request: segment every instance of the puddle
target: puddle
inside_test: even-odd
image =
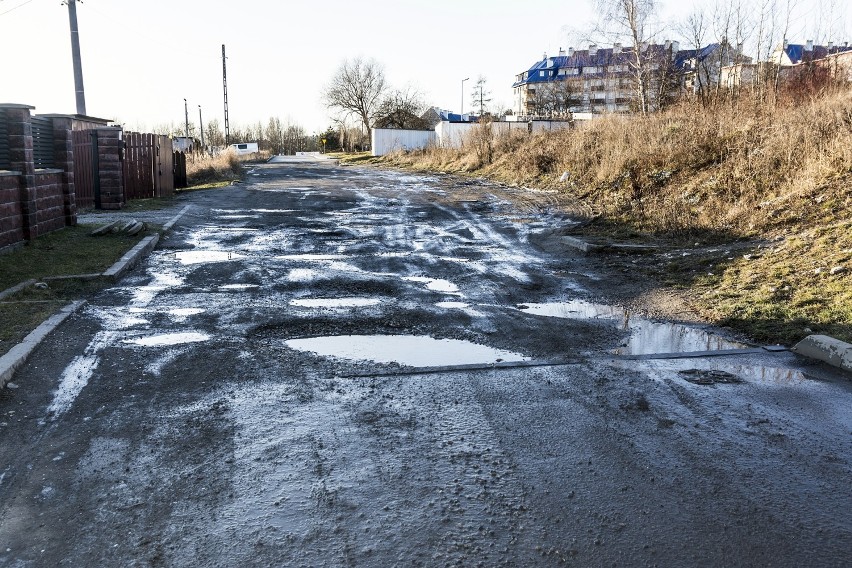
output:
[[[689,360],[659,360],[642,362],[642,366],[650,370],[658,379],[671,378],[705,386],[709,385],[746,383],[772,387],[806,386],[819,384],[811,380],[802,371],[792,368],[762,365],[758,363],[713,359],[691,359]]]
[[[379,363],[394,363],[415,367],[427,367],[451,365],[480,364],[488,364],[503,361],[524,361],[529,359],[520,354],[460,340],[446,339],[436,339],[426,336],[400,335],[346,335],[289,340],[285,342],[290,348],[314,353],[322,356],[358,360],[367,360]]]
[[[413,282],[422,283],[426,284],[426,288],[433,291],[455,294],[459,293],[458,287],[453,283],[443,279],[436,279],[425,277],[415,277],[403,277],[403,280]]]
[[[242,284],[236,283],[238,284],[229,284],[220,286],[220,290],[242,290],[255,289],[260,287],[256,284]]]
[[[308,282],[316,279],[322,274],[318,271],[310,269],[303,269],[293,269],[288,272],[287,279],[291,282]]]
[[[124,340],[123,343],[149,347],[168,346],[172,346],[190,343],[203,342],[209,340],[210,336],[206,334],[197,332],[185,332],[181,333],[170,333],[133,338]]]
[[[200,308],[174,308],[164,312],[173,318],[176,322],[181,323],[185,322],[191,316],[200,314],[205,312],[207,310]]]
[[[363,298],[352,297],[348,298],[323,298],[301,299],[296,299],[289,302],[293,306],[312,308],[342,308],[359,307],[374,306],[380,304],[381,300],[374,298]]]
[[[175,259],[185,265],[205,263],[225,262],[245,258],[245,256],[240,254],[226,251],[181,251],[174,253]]]
[[[453,302],[440,302],[435,304],[436,307],[447,309],[464,309],[470,307],[470,304],[462,302]]]
[[[629,329],[631,333],[625,344],[613,351],[615,355],[644,355],[666,353],[679,353],[747,348],[749,346],[727,340],[706,331],[681,324],[653,322],[645,319],[632,317],[629,312],[620,307],[594,304],[580,300],[574,300],[568,302],[523,304],[518,306],[518,310],[535,315],[569,319],[604,319],[620,321],[620,326],[624,329]]]
[[[303,254],[283,255],[275,257],[278,260],[312,261],[336,261],[348,258],[348,255],[334,254],[313,254],[309,253],[307,254]]]

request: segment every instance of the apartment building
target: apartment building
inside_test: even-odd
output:
[[[682,92],[697,92],[704,86],[718,81],[721,67],[743,57],[740,49],[733,49],[726,44],[712,44],[700,49],[682,50],[678,42],[667,41],[662,44],[642,44],[638,50],[615,43],[611,48],[603,48],[593,45],[581,50],[569,49],[551,57],[546,56],[515,77],[513,111],[519,116],[537,116],[556,117],[577,113],[625,113],[640,109],[640,75],[648,110],[655,110]]]

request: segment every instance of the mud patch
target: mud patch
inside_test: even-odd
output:
[[[680,371],[678,375],[685,380],[691,383],[701,385],[730,384],[740,384],[744,382],[741,378],[729,372],[718,370],[696,369],[689,369]]]

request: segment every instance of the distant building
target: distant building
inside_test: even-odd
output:
[[[550,57],[546,55],[524,72],[517,75],[514,85],[514,113],[519,116],[537,116],[558,117],[575,113],[626,113],[638,108],[639,88],[637,72],[637,55],[632,48],[615,43],[610,49],[591,45],[585,50],[561,50],[557,56]],[[654,110],[664,105],[667,100],[683,92],[698,92],[703,86],[718,83],[720,67],[742,57],[741,50],[732,48],[726,44],[712,44],[700,49],[681,50],[678,42],[667,41],[662,44],[642,44],[639,49],[648,109]]]
[[[720,71],[720,83],[728,89],[749,89],[762,82],[773,80],[777,76],[778,80],[783,82],[796,77],[800,77],[802,68],[812,65],[831,68],[832,77],[843,80],[852,80],[852,70],[849,63],[852,50],[847,41],[842,46],[829,43],[825,46],[815,44],[810,40],[803,44],[794,44],[785,41],[774,49],[767,61],[755,62],[744,62],[723,66]]]
[[[434,129],[436,125],[442,122],[462,123],[469,122],[477,122],[479,118],[471,114],[464,114],[454,113],[450,111],[441,109],[437,107],[432,107],[425,111],[420,117],[426,122],[428,129]]]
[[[241,143],[231,144],[230,148],[234,150],[237,155],[243,155],[255,153],[259,152],[259,147],[257,142],[250,142],[248,143]]]

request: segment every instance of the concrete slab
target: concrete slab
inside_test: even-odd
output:
[[[826,362],[833,366],[852,372],[852,345],[831,337],[823,335],[810,335],[801,341],[791,350],[798,354]]]

